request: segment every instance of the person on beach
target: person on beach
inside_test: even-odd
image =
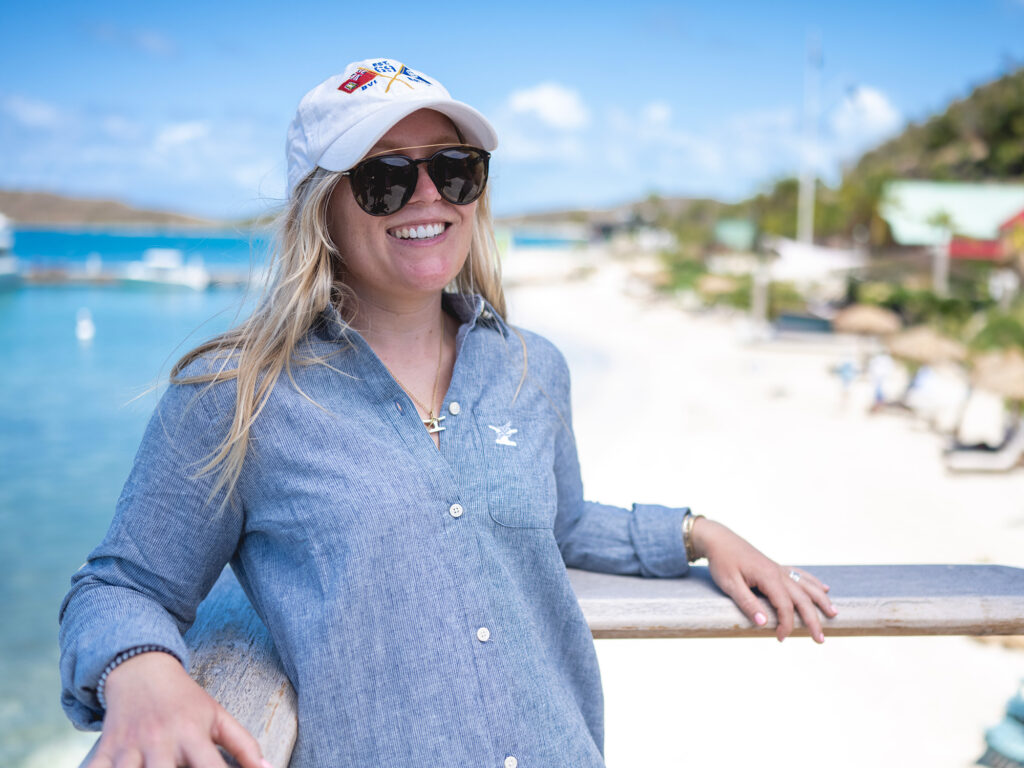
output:
[[[180,359],[147,429],[106,537],[75,575],[60,612],[62,703],[76,727],[104,730],[90,767],[223,766],[219,745],[247,768],[264,765],[257,742],[189,677],[182,634],[227,562],[270,632],[298,698],[299,733],[291,764],[295,768],[334,766],[603,766],[603,701],[594,643],[568,580],[566,567],[651,577],[684,577],[691,561],[706,557],[715,582],[756,626],[769,623],[752,589],[759,589],[776,609],[778,640],[791,634],[797,612],[815,640],[823,642],[821,614],[835,616],[825,585],[810,574],[778,565],[724,526],[684,509],[637,503],[630,510],[585,501],[571,424],[569,378],[565,360],[551,342],[508,323],[487,198],[488,160],[498,143],[494,129],[478,111],[453,99],[436,80],[390,59],[354,63],[304,96],[287,135],[288,201],[282,215],[272,283],[251,318]]]

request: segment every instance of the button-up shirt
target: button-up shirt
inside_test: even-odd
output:
[[[603,702],[593,641],[567,578],[566,567],[649,576],[682,576],[688,568],[680,529],[685,510],[651,505],[620,508],[585,501],[571,426],[569,376],[564,358],[551,342],[509,326],[478,296],[445,295],[445,309],[459,320],[453,376],[443,403],[439,450],[424,427],[415,406],[360,334],[346,328],[333,307],[322,312],[301,346],[300,357],[323,356],[324,364],[293,365],[294,384],[282,375],[252,427],[249,449],[231,501],[210,493],[217,475],[199,473],[230,425],[237,384],[173,384],[165,392],[149,424],[106,537],[76,574],[61,610],[63,705],[78,727],[99,729],[104,713],[96,697],[97,678],[120,651],[147,644],[163,646],[188,663],[182,635],[194,619],[197,606],[228,562],[269,631],[298,696],[299,731],[292,767],[429,765],[550,768],[603,766]],[[184,373],[195,374],[220,364],[200,357]]]

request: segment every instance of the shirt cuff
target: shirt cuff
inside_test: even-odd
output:
[[[689,565],[681,532],[683,520],[690,508],[674,508],[657,505],[635,504],[633,508],[633,513],[630,525],[630,535],[640,563],[641,576],[650,577],[677,577],[686,575],[689,569]]]

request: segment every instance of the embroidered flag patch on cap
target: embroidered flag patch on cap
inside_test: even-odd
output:
[[[387,59],[369,59],[349,64],[342,73],[329,78],[303,96],[289,129],[286,146],[288,187],[289,198],[301,181],[318,167],[331,171],[345,171],[355,165],[392,126],[418,109],[431,109],[446,115],[457,127],[468,144],[492,152],[499,144],[494,129],[482,114],[468,105],[455,100],[438,81],[395,60]]]
[[[352,92],[364,85],[377,76],[376,72],[358,68],[356,73],[342,84],[338,89],[348,92]]]

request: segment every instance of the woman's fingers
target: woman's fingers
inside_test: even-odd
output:
[[[808,595],[813,603],[828,617],[834,617],[838,613],[827,594],[827,587],[818,580],[812,577],[804,571],[797,569],[791,569],[798,573],[801,577],[798,583]]]
[[[741,578],[737,577],[718,585],[733,601],[747,617],[753,623],[758,626],[763,626],[767,623],[768,619],[763,610],[759,599]]]
[[[778,619],[776,630],[776,637],[781,642],[792,633],[794,622],[794,605],[792,597],[786,585],[781,578],[772,578],[768,577],[760,581],[756,586],[763,592],[775,609]]]
[[[176,768],[177,763],[170,751],[161,751],[152,753],[146,752],[144,760],[144,764],[145,768]]]
[[[144,758],[142,752],[132,749],[130,750],[123,750],[116,755],[113,760],[113,764],[114,768],[143,768],[144,764]]]
[[[212,735],[214,742],[226,749],[238,762],[244,768],[269,768],[269,764],[263,759],[261,749],[256,739],[236,720],[221,707],[215,720]]]
[[[183,746],[183,756],[189,768],[228,768],[226,763],[212,742],[198,740]]]
[[[817,643],[824,643],[824,637],[819,614],[805,587],[801,584],[792,582],[786,585],[794,605],[810,635]]]

